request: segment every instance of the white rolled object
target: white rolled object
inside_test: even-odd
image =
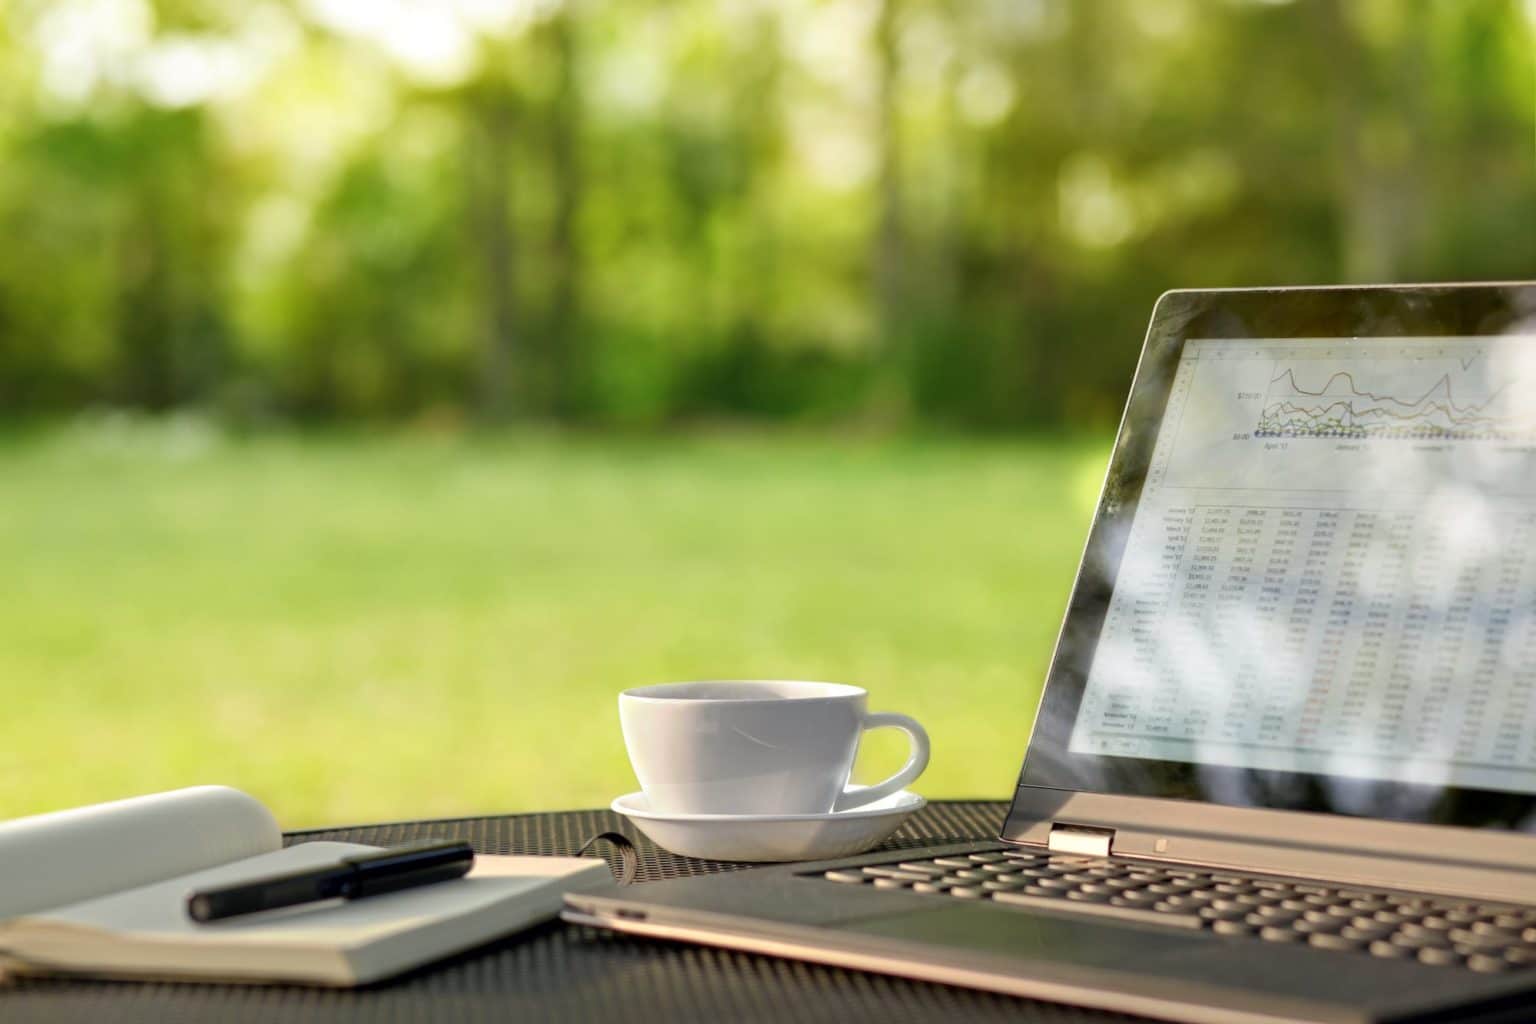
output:
[[[225,786],[199,786],[0,822],[0,919],[70,904],[281,848],[281,832],[269,809],[247,794]]]

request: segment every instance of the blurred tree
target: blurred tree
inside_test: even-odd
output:
[[[550,18],[549,31],[558,66],[557,81],[551,105],[550,159],[554,194],[550,241],[551,291],[546,350],[550,383],[546,411],[560,419],[571,420],[582,410],[585,372],[580,307],[582,255],[578,230],[584,181],[580,151],[582,103],[579,27],[573,7],[577,0],[570,0]]]
[[[513,169],[514,100],[509,84],[493,73],[485,78],[470,95],[472,132],[467,142],[473,230],[479,253],[484,322],[484,337],[479,379],[480,414],[490,420],[506,418],[513,400],[514,383],[525,396],[529,388],[525,379],[514,380],[519,353],[515,266],[516,241],[512,217],[511,184]]]
[[[1536,276],[1536,10],[1519,0],[1329,2],[810,0],[636,4],[311,0],[16,0],[0,23],[0,377],[3,409],[31,413],[102,401],[156,409],[195,404],[300,417],[478,415],[653,425],[716,417],[877,419],[989,430],[1108,424],[1116,416],[1151,301],[1166,287]]]

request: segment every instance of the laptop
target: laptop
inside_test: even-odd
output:
[[[737,871],[567,897],[565,919],[638,935],[695,942],[1172,1020],[1215,1023],[1536,1021],[1536,283],[1168,292],[1157,301],[1008,814],[995,839]]]

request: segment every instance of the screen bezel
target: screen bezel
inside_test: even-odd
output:
[[[1070,752],[1068,745],[1119,569],[1125,537],[1134,518],[1174,376],[1187,340],[1327,338],[1345,342],[1404,337],[1495,337],[1513,333],[1536,334],[1536,283],[1304,288],[1168,292],[1157,301],[1045,685],[1019,781],[1020,786],[1115,795],[1183,799],[1230,806],[1323,813],[1388,820],[1536,833],[1536,795],[1201,764]]]

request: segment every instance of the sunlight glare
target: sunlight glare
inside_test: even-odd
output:
[[[154,14],[145,0],[62,0],[50,6],[35,24],[34,41],[42,56],[42,79],[45,92],[56,100],[71,105],[86,103],[99,86],[120,80],[132,54],[148,43],[154,29]]]
[[[460,4],[444,5],[418,0],[306,0],[306,7],[316,21],[344,35],[365,39],[381,48],[406,74],[424,85],[446,87],[462,82],[474,72],[477,61],[476,40]],[[491,11],[491,5],[486,1],[472,5],[481,19],[488,19],[508,4]]]

